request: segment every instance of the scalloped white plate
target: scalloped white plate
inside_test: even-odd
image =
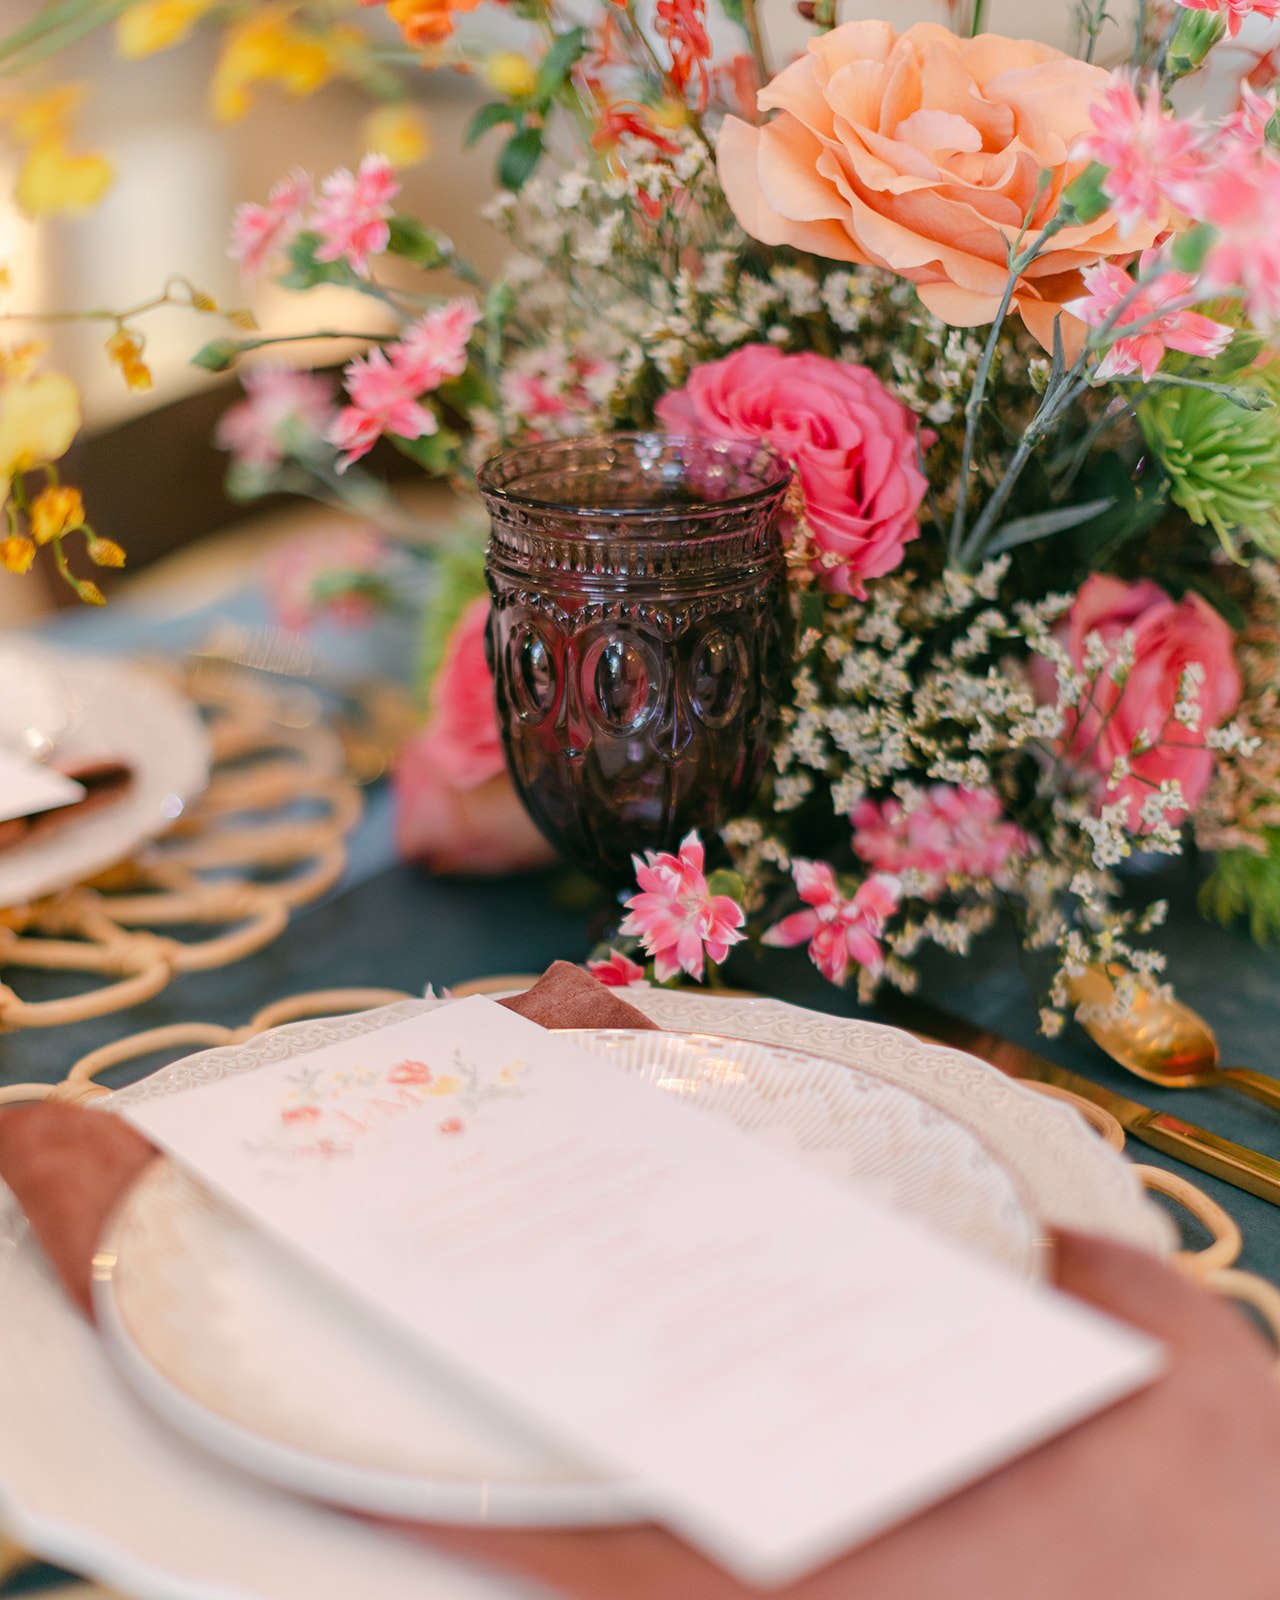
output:
[[[272,1239],[172,1163],[164,1162],[132,1190],[101,1247],[105,1262],[94,1283],[95,1309],[107,1344],[140,1395],[183,1433],[234,1464],[300,1493],[387,1516],[515,1526],[617,1522],[643,1516],[643,1500],[629,1485],[596,1473],[508,1421],[443,1368],[401,1345]],[[1015,1181],[970,1129],[910,1091],[877,1075],[771,1044],[665,1032],[575,1030],[567,1036],[615,1066],[728,1121],[822,1175],[865,1192],[1025,1278],[1036,1269],[1038,1226]],[[226,1051],[231,1070],[246,1045]]]
[[[368,1593],[382,1600],[530,1600],[542,1591],[460,1563],[345,1514],[264,1484],[191,1447],[133,1397],[92,1331],[57,1286],[6,1192],[0,1187],[0,1519],[23,1546],[145,1600],[345,1600]],[[1097,1139],[1074,1111],[1025,1089],[972,1057],[920,1043],[895,1030],[811,1013],[776,1001],[738,1001],[638,989],[626,995],[664,1029],[723,1033],[803,1049],[903,1085],[970,1128],[1020,1185],[1039,1221],[1095,1231],[1162,1253],[1174,1247],[1169,1223],[1148,1200],[1129,1165]],[[302,1036],[313,1046],[356,1035],[443,1002],[404,1002],[379,1013],[297,1024],[252,1041],[239,1069],[295,1051]],[[229,1067],[223,1051],[209,1051],[175,1064],[114,1098],[119,1103],[221,1076]]]
[[[29,844],[16,846],[0,854],[0,908],[35,899],[86,879],[130,855],[139,845],[169,828],[191,797],[206,786],[209,770],[209,739],[194,707],[163,679],[129,662],[57,650],[41,641],[30,644],[31,658],[48,665],[71,705],[70,727],[57,746],[57,760],[82,763],[102,759],[126,762],[133,771],[133,786],[122,799]]]

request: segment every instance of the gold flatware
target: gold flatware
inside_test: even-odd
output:
[[[1280,1162],[1167,1113],[1159,1113],[1045,1059],[1004,1038],[916,998],[890,993],[877,1000],[877,1006],[891,1021],[927,1039],[957,1047],[988,1062],[1013,1077],[1054,1085],[1104,1108],[1119,1122],[1128,1135],[1182,1162],[1276,1205],[1280,1205]]]
[[[1073,1001],[1086,1009],[1077,1019],[1093,1039],[1113,1060],[1138,1076],[1167,1088],[1232,1087],[1275,1109],[1280,1109],[1280,1081],[1249,1069],[1219,1066],[1219,1046],[1210,1026],[1186,1004],[1140,992],[1126,1015],[1101,1015],[1112,1004],[1115,989],[1102,967],[1091,967],[1068,984]]]

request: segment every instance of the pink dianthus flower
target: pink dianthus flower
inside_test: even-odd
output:
[[[329,380],[309,371],[265,364],[244,370],[241,379],[247,398],[225,410],[216,427],[215,440],[218,447],[232,452],[238,463],[263,470],[278,465],[286,454],[296,454],[326,435],[336,416]]]
[[[401,189],[390,160],[383,154],[371,153],[364,157],[355,176],[347,168],[340,168],[322,181],[322,195],[309,222],[322,239],[314,254],[318,262],[345,260],[357,275],[368,276],[370,255],[383,253],[389,241],[390,202]]]
[[[691,831],[681,844],[678,854],[648,851],[644,862],[633,856],[640,892],[625,902],[628,914],[620,927],[620,933],[639,937],[646,953],[654,958],[656,980],[663,982],[682,971],[700,981],[704,971],[704,954],[719,964],[726,958],[729,948],[745,936],[741,931],[746,919],[742,908],[729,896],[711,894],[704,873],[705,851],[696,831]]]
[[[1113,325],[1114,341],[1100,361],[1095,373],[1100,380],[1139,372],[1148,383],[1159,367],[1168,348],[1209,358],[1219,355],[1232,340],[1233,328],[1185,308],[1205,296],[1192,275],[1171,269],[1159,274],[1137,292]],[[1088,295],[1067,304],[1064,309],[1096,328],[1103,325],[1135,288],[1134,279],[1120,267],[1106,261],[1084,270],[1082,275]],[[1140,259],[1140,272],[1148,272],[1157,258],[1155,251],[1146,251]],[[1117,331],[1137,321],[1143,324],[1135,333],[1124,337]]]
[[[863,967],[876,977],[883,970],[883,952],[880,944],[884,923],[900,902],[902,890],[896,878],[878,872],[860,886],[851,900],[842,895],[831,867],[823,861],[793,860],[793,880],[807,908],[782,919],[762,936],[766,945],[789,947],[808,941],[808,955],[826,979],[837,985],[843,985],[851,963]]]
[[[1235,38],[1245,20],[1254,15],[1270,20],[1280,17],[1280,0],[1177,0],[1186,9],[1213,11],[1226,20],[1228,37]]]
[[[644,968],[621,953],[611,948],[607,959],[588,960],[586,964],[589,971],[597,980],[608,986],[624,987],[644,979]]]
[[[234,215],[229,257],[240,262],[243,278],[249,281],[259,276],[271,259],[283,253],[302,228],[304,214],[312,201],[313,185],[310,175],[301,169],[296,169],[272,188],[266,206],[246,201],[238,206]]]
[[[930,900],[942,892],[951,876],[999,882],[1010,858],[1026,850],[1026,838],[1020,829],[1006,817],[998,795],[990,786],[972,790],[939,783],[928,790],[910,810],[893,798],[880,802],[865,798],[851,812],[854,852],[875,869],[897,875],[909,872],[919,875],[921,896]]]
[[[1118,225],[1123,235],[1133,231],[1141,222],[1158,225],[1166,215],[1166,200],[1176,199],[1183,186],[1195,181],[1204,170],[1203,130],[1164,112],[1158,87],[1148,82],[1144,101],[1140,99],[1132,77],[1124,68],[1114,72],[1111,84],[1089,111],[1097,131],[1079,141],[1073,155],[1093,159],[1110,169],[1102,184],[1103,191],[1115,204]]]

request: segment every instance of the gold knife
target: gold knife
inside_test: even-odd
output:
[[[1218,1136],[1168,1113],[1159,1113],[1037,1055],[1004,1038],[919,999],[890,992],[877,998],[877,1008],[895,1023],[932,1040],[955,1047],[983,1059],[1013,1077],[1052,1084],[1099,1105],[1112,1114],[1130,1137],[1280,1207],[1280,1161]]]

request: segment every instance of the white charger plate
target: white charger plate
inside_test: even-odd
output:
[[[134,1187],[104,1240],[93,1292],[98,1320],[109,1348],[140,1395],[185,1435],[234,1464],[287,1488],[364,1511],[402,1517],[509,1526],[604,1524],[643,1517],[642,1496],[515,1425],[441,1366],[397,1340],[271,1237],[167,1160]],[[726,1120],[821,1175],[869,1195],[1026,1279],[1036,1271],[1039,1227],[1016,1182],[971,1130],[907,1089],[867,1072],[773,1044],[666,1032],[585,1030],[567,1036],[629,1074]]]
[[[47,837],[0,852],[0,908],[44,896],[88,878],[132,854],[139,845],[170,827],[189,799],[207,785],[210,740],[194,707],[161,677],[122,660],[84,656],[34,641],[28,653],[57,677],[71,708],[69,731],[56,747],[58,764],[110,760],[128,763],[134,776],[131,789],[121,800],[65,825]]]
[[[134,1397],[115,1370],[100,1340],[59,1289],[12,1200],[0,1185],[0,1506],[0,1519],[24,1547],[145,1600],[349,1600],[353,1594],[376,1594],[380,1600],[532,1600],[545,1591],[459,1563],[423,1545],[251,1478],[189,1445]],[[816,1014],[772,1000],[743,1002],[675,992],[632,990],[626,996],[663,1028],[715,1032],[802,1048],[904,1085],[972,1129],[1020,1184],[1040,1222],[1098,1232],[1161,1254],[1173,1249],[1172,1229],[1126,1162],[1102,1144],[1073,1110],[1028,1090],[963,1053],[921,1043],[891,1028]],[[307,1034],[312,1048],[389,1024],[442,1002],[404,1002],[379,1013],[293,1025],[253,1040],[234,1069],[220,1050],[187,1058],[115,1097],[116,1103],[180,1089],[293,1052],[296,1034]]]

